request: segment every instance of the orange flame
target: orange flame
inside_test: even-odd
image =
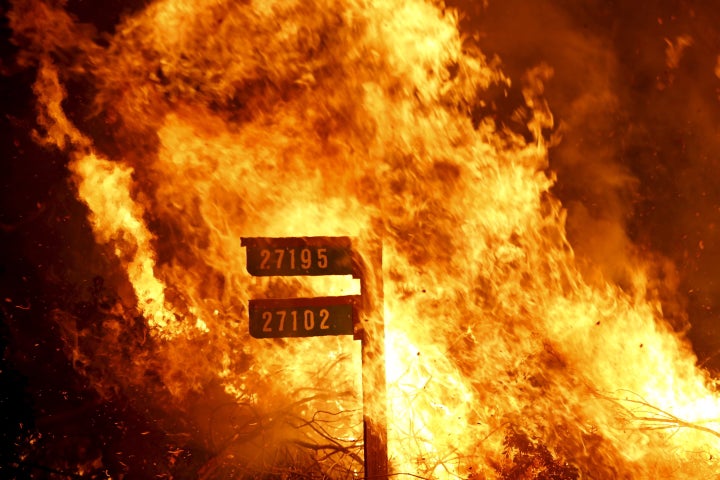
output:
[[[467,46],[458,32],[456,13],[421,1],[240,2],[163,0],[123,20],[105,48],[86,41],[67,74],[95,80],[94,108],[113,128],[120,155],[101,154],[108,147],[72,125],[61,108],[63,94],[56,68],[45,62],[36,85],[46,139],[73,155],[72,174],[99,244],[108,246],[123,266],[164,367],[159,370],[163,384],[181,402],[217,383],[241,405],[255,405],[264,415],[265,436],[250,447],[231,446],[234,458],[271,460],[263,451],[287,441],[351,454],[325,464],[329,476],[359,470],[359,351],[352,339],[342,337],[259,341],[248,337],[245,306],[250,298],[359,293],[353,279],[252,279],[246,274],[241,236],[350,235],[361,245],[383,241],[387,343],[389,446],[393,472],[442,478],[461,476],[509,478],[512,460],[508,432],[521,431],[547,447],[559,464],[573,465],[586,475],[607,478],[704,478],[718,473],[720,401],[710,377],[696,367],[692,349],[666,325],[658,302],[653,300],[643,266],[635,268],[632,289],[582,277],[565,236],[565,212],[549,191],[555,179],[547,170],[547,144],[541,132],[553,123],[541,93],[552,69],[543,66],[528,73],[524,90],[531,141],[497,127],[489,117],[473,125],[471,110],[491,83],[509,86],[510,81],[478,51]],[[67,48],[65,44],[37,37],[46,50]],[[25,32],[28,20],[15,15],[12,28]],[[313,421],[329,424],[319,433]]]

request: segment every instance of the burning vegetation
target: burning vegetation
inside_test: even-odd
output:
[[[683,329],[677,281],[667,259],[630,247],[617,262],[594,266],[592,254],[578,255],[567,233],[591,213],[570,210],[577,223],[567,225],[568,211],[559,200],[549,150],[563,147],[577,125],[556,126],[546,94],[553,77],[552,64],[529,65],[516,77],[503,70],[500,60],[483,53],[481,40],[460,34],[458,10],[419,0],[365,2],[349,0],[300,1],[160,0],[130,8],[108,26],[82,20],[63,1],[17,0],[7,12],[16,69],[33,86],[34,122],[25,126],[37,146],[22,147],[47,160],[67,184],[36,212],[51,218],[61,259],[39,279],[8,269],[18,286],[4,297],[6,360],[47,365],[52,391],[66,394],[45,404],[35,393],[30,425],[10,418],[13,448],[3,461],[4,476],[44,478],[363,478],[363,416],[387,419],[388,475],[445,479],[712,478],[720,472],[720,400],[713,377],[701,367]],[[248,328],[250,299],[365,295],[354,277],[252,277],[241,237],[347,236],[370,265],[373,245],[382,245],[382,261],[364,273],[373,285],[382,285],[385,377],[362,371],[360,343],[347,336],[253,339]],[[664,45],[669,70],[662,86],[669,85],[692,39],[678,36]],[[292,262],[323,263],[322,255],[296,251]],[[47,358],[33,352],[36,337],[30,325],[39,325]],[[610,228],[608,242],[631,243],[624,233]],[[583,253],[601,247],[598,238],[578,242]],[[26,304],[21,291],[42,290],[42,298]],[[387,389],[387,402],[369,404],[368,397]],[[15,388],[22,389],[23,376],[3,377]],[[3,225],[8,234],[26,228],[17,222]]]

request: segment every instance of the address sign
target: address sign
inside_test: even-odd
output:
[[[350,237],[243,237],[240,245],[247,247],[247,268],[249,273],[254,276],[288,276],[305,275],[309,276],[332,275],[348,275],[353,273],[351,242]]]
[[[301,337],[337,335],[350,335],[354,333],[354,317],[360,296],[334,296],[326,297],[275,299],[252,299],[249,303],[249,329],[252,337],[259,338]]]

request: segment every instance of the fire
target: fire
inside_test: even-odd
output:
[[[388,440],[392,473],[438,478],[579,478],[703,478],[718,474],[720,403],[712,378],[698,368],[690,346],[668,326],[639,259],[630,287],[585,277],[566,238],[564,209],[549,191],[555,180],[548,168],[548,140],[543,134],[554,122],[542,90],[553,74],[549,66],[532,69],[523,80],[529,139],[500,128],[490,117],[474,121],[471,111],[491,85],[509,87],[510,79],[459,34],[457,13],[419,0],[392,1],[258,2],[159,0],[123,20],[109,38],[94,37],[62,11],[36,1],[17,4],[9,16],[18,41],[25,41],[24,60],[39,66],[35,89],[39,107],[37,139],[67,152],[77,196],[85,205],[98,246],[123,273],[113,286],[121,295],[93,348],[68,345],[101,390],[144,391],[152,397],[153,411],[182,412],[195,427],[194,438],[216,454],[200,471],[203,477],[317,469],[329,477],[352,477],[363,469],[359,346],[349,337],[261,340],[248,337],[246,305],[251,298],[359,294],[355,279],[253,279],[247,274],[241,236],[351,235],[366,256],[370,245],[382,243],[385,300]],[[87,94],[92,103],[69,115],[65,83],[81,81],[92,85]],[[88,367],[99,358],[111,358],[96,374]],[[76,328],[66,315],[56,316],[65,330]],[[669,57],[687,45],[668,43]],[[138,327],[148,334],[126,339]]]

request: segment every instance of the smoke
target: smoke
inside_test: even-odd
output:
[[[519,79],[528,68],[544,62],[554,73],[544,92],[554,116],[556,145],[550,152],[550,168],[558,174],[554,191],[568,211],[567,235],[589,278],[600,275],[631,290],[636,287],[631,272],[642,262],[649,271],[652,284],[639,286],[661,299],[666,318],[680,331],[687,331],[705,365],[717,368],[714,357],[720,344],[714,327],[720,299],[716,277],[719,270],[717,232],[720,199],[712,172],[718,167],[720,105],[718,93],[718,12],[701,2],[656,2],[640,6],[602,2],[513,1],[491,2],[485,9],[460,2],[465,33],[475,39],[487,55],[496,54],[510,78]],[[498,108],[508,117],[517,106],[507,102]]]
[[[563,205],[568,211],[568,236],[577,254],[586,260],[587,275],[598,274],[615,282],[627,281],[628,270],[632,269],[635,255],[632,242],[627,235],[627,221],[633,210],[632,200],[637,194],[638,181],[621,158],[622,140],[619,128],[628,120],[622,109],[618,59],[600,20],[596,18],[590,23],[592,12],[576,6],[547,1],[529,2],[512,2],[492,3],[475,16],[466,16],[463,25],[466,30],[479,36],[477,41],[488,54],[496,53],[511,78],[520,80],[528,69],[542,62],[554,71],[545,88],[545,95],[555,119],[555,128],[550,134],[556,142],[550,153],[550,168],[557,173],[557,183],[554,190],[563,200]],[[516,109],[515,105],[502,104],[498,107],[506,117]]]

